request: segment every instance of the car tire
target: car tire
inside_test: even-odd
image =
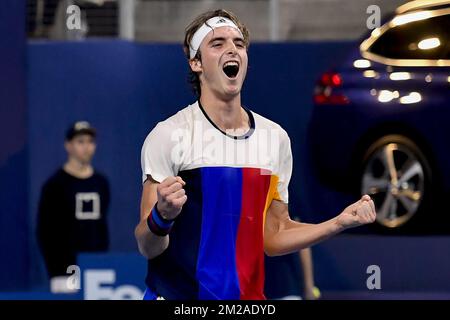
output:
[[[376,222],[369,227],[378,233],[389,234],[423,234],[432,233],[436,226],[432,225],[433,220],[430,215],[433,192],[433,171],[427,158],[418,146],[409,138],[399,135],[386,135],[372,143],[367,149],[362,160],[362,165],[359,177],[360,194],[367,194],[371,196],[375,203],[377,214]]]

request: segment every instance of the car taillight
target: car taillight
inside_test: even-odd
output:
[[[348,104],[349,100],[346,96],[340,93],[335,93],[334,90],[342,85],[342,80],[341,76],[337,73],[333,72],[325,72],[320,78],[316,86],[314,96],[314,102],[317,104]]]

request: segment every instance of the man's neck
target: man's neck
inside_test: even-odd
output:
[[[240,94],[229,100],[222,100],[206,92],[203,92],[199,100],[202,106],[212,121],[223,131],[231,131],[231,133],[235,130],[240,130],[247,131],[249,128],[249,117],[241,105]]]
[[[69,158],[69,160],[64,164],[63,169],[65,172],[71,175],[81,179],[86,179],[92,176],[94,172],[92,165],[89,163],[83,163],[74,159]]]

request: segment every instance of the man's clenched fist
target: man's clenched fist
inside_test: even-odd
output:
[[[158,197],[157,209],[163,218],[170,220],[175,219],[181,211],[182,207],[186,201],[187,197],[183,188],[185,184],[181,177],[177,176],[178,177],[168,177],[161,182],[157,187],[157,199]]]
[[[364,195],[360,200],[352,204],[346,208],[344,210],[337,218],[337,222],[341,227],[345,228],[349,228],[371,223],[375,221],[376,217],[376,212],[374,203],[372,199],[368,195]]]

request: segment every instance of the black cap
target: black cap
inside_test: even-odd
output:
[[[66,135],[66,140],[68,141],[72,140],[75,136],[79,135],[86,134],[90,135],[95,138],[96,136],[96,132],[95,128],[92,127],[89,122],[85,121],[77,121],[67,130]]]

